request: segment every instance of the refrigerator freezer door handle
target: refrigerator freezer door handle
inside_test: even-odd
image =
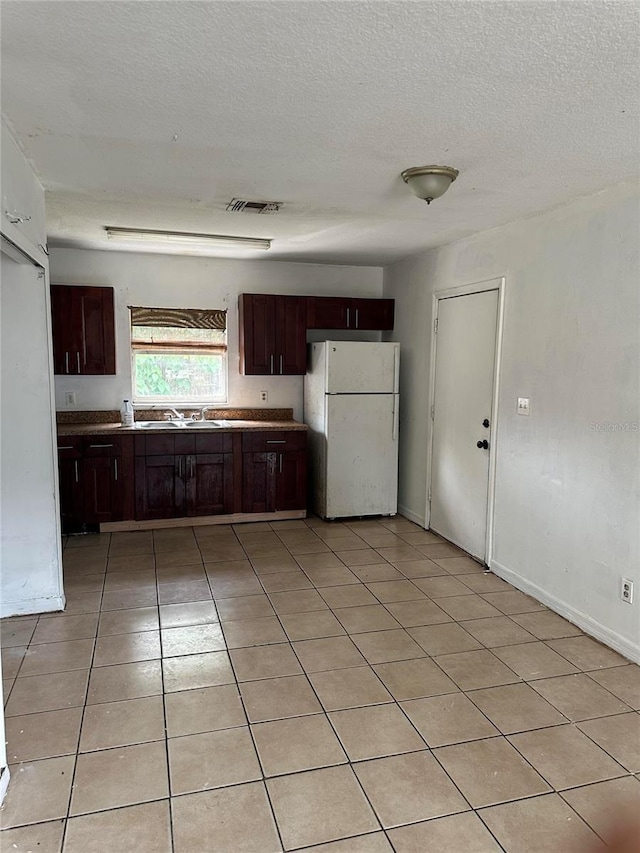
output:
[[[397,395],[394,395],[393,410],[392,440],[396,441],[398,437],[399,415],[399,404]]]
[[[398,356],[399,354],[399,350],[398,346],[394,346],[394,393],[399,393],[399,360]]]

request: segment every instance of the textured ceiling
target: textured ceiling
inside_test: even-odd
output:
[[[273,237],[270,257],[329,262],[381,264],[549,208],[635,177],[640,159],[640,5],[636,2],[569,2],[406,0],[400,2],[227,0],[212,2],[49,2],[4,0],[2,7],[2,109],[48,191],[50,244],[105,247],[104,224]],[[461,171],[448,193],[429,207],[412,196],[398,175],[404,168],[428,163],[452,165]],[[274,217],[225,213],[232,196],[282,201],[283,211]]]

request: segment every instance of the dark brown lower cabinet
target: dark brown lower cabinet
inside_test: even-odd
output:
[[[232,514],[234,510],[233,453],[206,453],[186,456],[186,509],[189,516]]]
[[[235,510],[234,477],[234,462],[231,434],[205,435],[183,434],[179,436],[143,436],[136,439],[135,481],[136,485],[136,518],[140,520],[209,515],[232,514]]]
[[[58,468],[61,522],[63,532],[68,532],[78,528],[83,523],[83,493],[81,471],[82,460],[78,458],[68,458],[59,452]]]
[[[242,511],[246,513],[261,513],[279,511],[301,510],[306,508],[306,432],[296,431],[286,432],[263,432],[245,433],[243,439],[243,462]]]
[[[173,455],[165,455],[136,457],[135,466],[136,508],[136,518],[141,520],[171,518],[185,515],[185,492],[184,481],[181,475],[181,465],[185,458]]]
[[[80,531],[87,525],[94,525],[133,517],[133,443],[131,437],[61,436],[58,440],[59,485],[62,528],[64,532]]]
[[[91,523],[100,523],[112,521],[122,517],[124,495],[121,486],[120,476],[122,467],[122,461],[120,457],[94,457],[83,459],[83,512],[84,520]]]
[[[278,465],[278,473],[276,481],[276,509],[282,511],[288,511],[305,509],[307,496],[307,481],[306,477],[307,465],[307,456],[306,450],[282,452]]]

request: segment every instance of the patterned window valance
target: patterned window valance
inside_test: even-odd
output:
[[[131,326],[137,326],[181,328],[226,330],[226,310],[185,309],[151,308],[129,306],[131,313]]]

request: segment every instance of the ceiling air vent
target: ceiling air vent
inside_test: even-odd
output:
[[[234,198],[227,206],[226,210],[230,212],[255,213],[260,214],[272,214],[277,213],[283,204],[279,202],[253,201]]]

